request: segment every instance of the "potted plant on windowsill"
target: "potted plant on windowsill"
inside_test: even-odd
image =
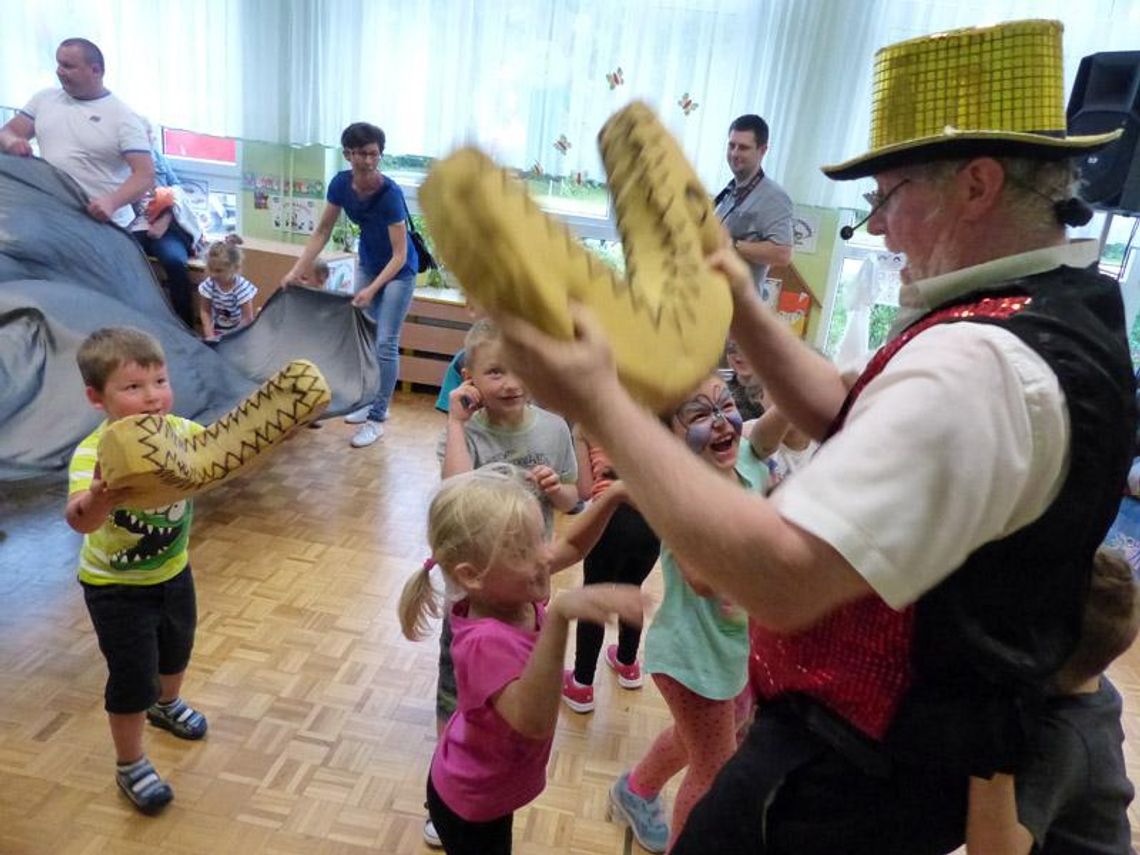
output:
[[[336,246],[347,252],[352,252],[356,251],[360,230],[359,226],[351,221],[342,213],[331,233],[331,239]]]

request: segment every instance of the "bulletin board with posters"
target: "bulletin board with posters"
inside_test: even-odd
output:
[[[782,317],[796,335],[802,338],[806,335],[809,317],[813,303],[817,303],[816,299],[793,266],[787,267],[775,267],[771,269],[772,275],[767,278],[761,290],[762,301]]]

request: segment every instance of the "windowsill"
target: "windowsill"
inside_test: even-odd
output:
[[[461,306],[466,305],[467,301],[465,294],[461,289],[450,287],[432,287],[417,283],[414,294],[415,299]]]

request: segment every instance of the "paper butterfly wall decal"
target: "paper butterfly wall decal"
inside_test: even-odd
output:
[[[562,154],[566,154],[572,145],[563,133],[553,144],[556,149]]]
[[[606,74],[605,77],[611,91],[624,84],[623,69],[619,66],[613,71]]]
[[[699,107],[699,103],[695,102],[690,96],[688,92],[686,92],[678,99],[677,103],[681,108],[685,116],[688,116]]]

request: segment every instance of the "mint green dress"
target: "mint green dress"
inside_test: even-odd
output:
[[[749,649],[748,619],[743,609],[726,603],[719,597],[702,597],[686,582],[669,547],[662,543],[661,560],[664,583],[664,599],[646,634],[645,649],[645,669],[648,673],[667,675],[698,695],[711,700],[729,700],[735,698],[746,686]],[[750,467],[745,454],[748,444],[743,442],[736,466],[736,472],[743,486],[750,491],[764,493],[767,482],[767,470]]]

